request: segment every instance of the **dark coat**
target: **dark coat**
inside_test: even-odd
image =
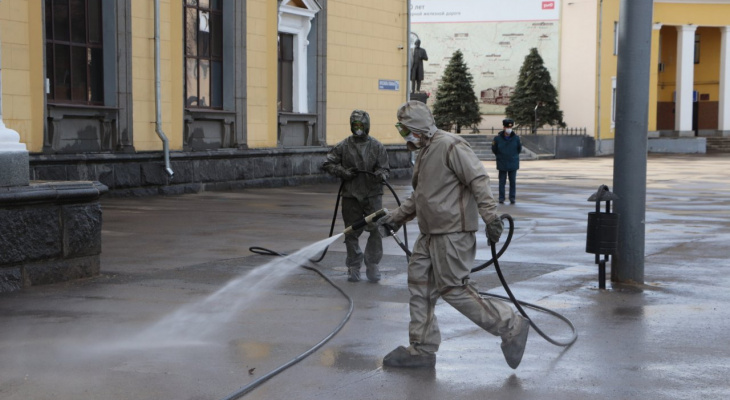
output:
[[[412,55],[412,61],[410,79],[418,81],[423,81],[424,77],[424,70],[423,61],[427,61],[428,59],[426,50],[420,47],[414,47]]]
[[[497,169],[500,171],[513,171],[519,169],[519,156],[522,150],[522,146],[519,136],[513,132],[505,138],[504,131],[500,131],[498,135],[493,140],[491,149],[496,156]]]

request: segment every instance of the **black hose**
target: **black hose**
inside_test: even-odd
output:
[[[521,315],[529,321],[532,328],[541,336],[550,343],[558,346],[567,347],[573,344],[577,339],[577,332],[574,326],[570,320],[558,313],[549,309],[516,299],[506,281],[499,266],[498,259],[506,250],[510,243],[514,233],[514,219],[508,214],[502,214],[499,219],[508,221],[509,225],[507,237],[499,252],[496,251],[496,244],[489,241],[492,257],[492,259],[481,265],[472,269],[471,272],[480,271],[493,263],[501,283],[508,295],[508,297],[486,292],[479,292],[480,295],[494,297],[503,300],[511,300]],[[522,305],[540,311],[550,314],[565,322],[570,328],[572,332],[572,338],[564,342],[558,341],[546,334],[532,321],[524,310]]]
[[[342,190],[344,186],[345,181],[342,181],[340,186],[338,192],[331,225],[329,235],[330,238],[333,234],[336,221],[337,217],[337,213],[339,206],[341,195]],[[321,255],[318,259],[310,261],[317,263],[323,259],[327,253],[329,246],[326,246]]]
[[[302,265],[303,268],[316,272],[342,294],[348,300],[349,304],[348,311],[345,316],[335,329],[327,336],[308,350],[241,388],[235,392],[222,399],[223,400],[230,400],[239,399],[276,375],[307,357],[320,348],[340,331],[349,320],[354,308],[354,301],[342,288],[316,268],[309,266]],[[286,256],[286,254],[277,252],[263,247],[254,246],[249,248],[251,252],[262,255],[279,256]],[[333,236],[342,189],[344,185],[344,180],[339,187],[332,223],[330,230],[329,237]],[[389,185],[387,181],[382,182],[388,187],[395,198],[398,205],[400,206],[400,201],[393,188]],[[327,252],[329,246],[327,246],[320,257],[316,260],[312,259],[308,261],[314,263],[318,263],[323,259]],[[404,237],[407,245],[407,234],[404,229]],[[366,171],[357,171],[361,173],[376,174]]]
[[[337,212],[339,207],[341,196],[342,190],[344,186],[345,181],[343,180],[338,190],[338,192],[330,230],[328,238],[329,236],[330,238],[333,234],[336,221],[337,217]],[[392,187],[387,181],[381,182],[390,190],[395,199],[398,206],[402,205],[399,198]],[[329,246],[326,246],[321,255],[318,259],[310,261],[317,263],[321,261],[325,256],[328,250]],[[361,170],[357,170],[358,173],[364,173],[369,174],[373,176],[378,176],[370,171]],[[408,241],[407,232],[404,228],[404,240],[407,247]],[[256,247],[257,249],[268,250],[264,249]]]
[[[577,332],[571,321],[555,311],[516,299],[509,287],[502,273],[497,260],[506,250],[511,242],[514,232],[514,219],[508,214],[503,214],[500,219],[508,221],[509,227],[507,237],[499,252],[497,252],[495,243],[490,243],[492,259],[485,263],[472,269],[472,273],[482,270],[493,263],[496,271],[508,297],[479,291],[480,295],[493,297],[503,300],[511,300],[521,314],[530,321],[532,328],[542,337],[554,345],[567,347],[573,344],[577,339]],[[316,272],[342,294],[349,302],[348,312],[337,327],[328,335],[308,350],[229,395],[221,400],[232,400],[239,399],[276,375],[307,357],[320,348],[339,332],[349,320],[354,308],[354,300],[340,287],[328,277],[314,267],[302,265],[303,268]],[[567,323],[572,331],[573,337],[564,343],[553,339],[542,331],[529,317],[522,307],[523,306],[550,314]],[[249,247],[250,252],[265,255],[287,256],[286,254],[277,252],[261,247]],[[329,237],[332,237],[343,186],[344,180],[339,189]],[[398,240],[397,241],[409,258],[412,253],[408,250],[407,233],[404,228],[405,245]],[[383,183],[390,189],[395,198],[400,207],[400,201],[394,190],[385,180]],[[321,261],[327,252],[328,246],[318,260],[309,260],[313,263]],[[361,173],[376,174],[366,171],[357,171]]]
[[[400,200],[392,186],[386,181],[388,180],[383,180],[382,182],[391,192],[398,206],[402,205],[401,204]],[[405,222],[403,225],[403,229],[404,241],[407,248],[408,243],[407,230],[406,228],[405,230]],[[374,173],[369,171],[361,170],[356,171],[359,173],[364,173],[373,176],[377,177],[378,176]]]
[[[476,267],[471,270],[471,273],[477,272],[487,267],[493,263],[495,263],[498,258],[501,257],[508,247],[511,242],[514,232],[514,221],[511,215],[507,214],[502,214],[499,218],[502,220],[507,220],[509,225],[507,237],[504,242],[500,250],[496,255],[496,258],[493,254],[493,258],[483,264]]]
[[[574,326],[570,320],[558,313],[549,309],[516,299],[512,293],[502,273],[497,260],[506,250],[511,242],[514,232],[514,219],[508,214],[502,214],[499,219],[508,220],[508,232],[507,237],[499,252],[497,252],[495,243],[489,242],[492,254],[492,259],[472,269],[471,273],[479,271],[493,264],[500,280],[509,297],[483,292],[479,292],[480,295],[494,297],[499,299],[513,302],[520,313],[528,320],[535,331],[546,340],[554,345],[567,347],[573,344],[577,338],[577,332]],[[573,335],[571,339],[566,342],[560,342],[552,338],[546,334],[532,321],[524,310],[520,305],[550,314],[565,322],[570,327]],[[394,236],[399,246],[400,246],[409,258],[412,254],[410,250]]]
[[[349,301],[349,307],[345,316],[334,330],[328,335],[308,350],[264,375],[225,397],[221,400],[230,400],[239,399],[276,375],[280,373],[304,359],[320,348],[325,344],[341,330],[350,318],[354,309],[354,301],[346,292],[328,277],[316,268],[309,266],[302,265],[303,268],[316,272],[318,274],[342,294]],[[275,252],[261,247],[251,247],[261,251],[257,254],[262,254],[284,256],[287,254]]]

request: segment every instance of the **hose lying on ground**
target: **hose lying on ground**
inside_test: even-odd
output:
[[[490,243],[492,259],[472,269],[471,272],[477,272],[493,264],[501,283],[508,295],[503,296],[486,292],[478,292],[483,296],[488,296],[512,302],[523,317],[528,319],[532,328],[542,337],[550,343],[557,346],[570,347],[578,338],[577,332],[571,321],[559,313],[543,307],[516,299],[505,279],[499,266],[498,260],[508,247],[514,234],[514,219],[508,214],[502,214],[499,219],[508,221],[508,234],[499,251],[496,250],[496,243]],[[340,287],[320,271],[314,267],[302,265],[303,268],[316,272],[342,294],[350,302],[348,311],[338,326],[327,336],[308,350],[259,378],[244,386],[235,392],[221,400],[232,400],[239,399],[276,375],[307,357],[320,348],[341,330],[350,318],[354,307],[354,303],[351,297]],[[572,337],[566,341],[558,341],[543,332],[529,317],[522,306],[553,315],[566,323],[572,331]],[[280,253],[261,247],[251,247],[249,250],[257,254],[281,256],[286,256],[286,254]],[[337,202],[329,237],[333,233],[342,186],[338,192]],[[407,239],[404,228],[405,245],[398,240],[396,240],[408,257],[412,256],[407,246]],[[327,252],[326,247],[322,255],[316,260],[309,260],[313,263],[321,261]],[[391,186],[385,183],[393,193],[399,205],[401,204]]]
[[[494,297],[503,300],[510,300],[515,306],[522,316],[528,319],[532,328],[542,337],[549,342],[557,346],[567,347],[573,344],[577,339],[577,332],[571,321],[559,313],[543,307],[516,299],[506,281],[499,266],[498,259],[508,247],[514,232],[514,222],[512,218],[509,214],[503,214],[500,218],[509,222],[509,229],[507,238],[502,246],[501,250],[497,253],[495,243],[490,243],[492,258],[493,259],[473,269],[472,272],[478,271],[493,263],[501,283],[508,295],[509,296],[503,296],[486,292],[479,292],[480,295]],[[535,310],[544,312],[554,316],[565,322],[570,328],[572,332],[572,337],[566,341],[558,341],[543,332],[529,317],[522,307],[523,305]]]

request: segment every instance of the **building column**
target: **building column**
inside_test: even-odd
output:
[[[20,143],[20,135],[15,131],[6,127],[2,118],[2,38],[0,38],[0,187],[19,186],[24,186],[29,184],[29,173],[28,152],[24,143]]]
[[[657,128],[657,112],[658,90],[658,72],[660,41],[660,32],[662,25],[661,23],[655,23],[653,26],[651,38],[651,55],[650,64],[651,68],[650,72],[649,93],[648,116],[648,125],[649,137],[658,136]]]
[[[679,132],[679,136],[695,136],[692,130],[694,75],[694,50],[696,25],[684,25],[676,27],[678,31],[677,48],[677,69],[675,99],[675,130]]]
[[[718,129],[723,136],[730,136],[730,110],[726,109],[730,106],[730,25],[724,27],[720,27],[721,35],[720,71],[719,88],[719,106]]]

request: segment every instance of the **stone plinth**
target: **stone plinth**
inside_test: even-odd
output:
[[[27,186],[29,183],[29,155],[27,151],[20,151],[14,152],[0,151],[0,187],[17,186]]]
[[[427,93],[421,92],[417,92],[415,93],[411,93],[410,95],[410,99],[419,101],[425,104],[427,103],[429,97]]]
[[[29,186],[0,187],[0,292],[18,290],[30,286],[54,283],[98,275],[100,268],[102,210],[98,199],[108,188],[98,182],[31,182]]]

